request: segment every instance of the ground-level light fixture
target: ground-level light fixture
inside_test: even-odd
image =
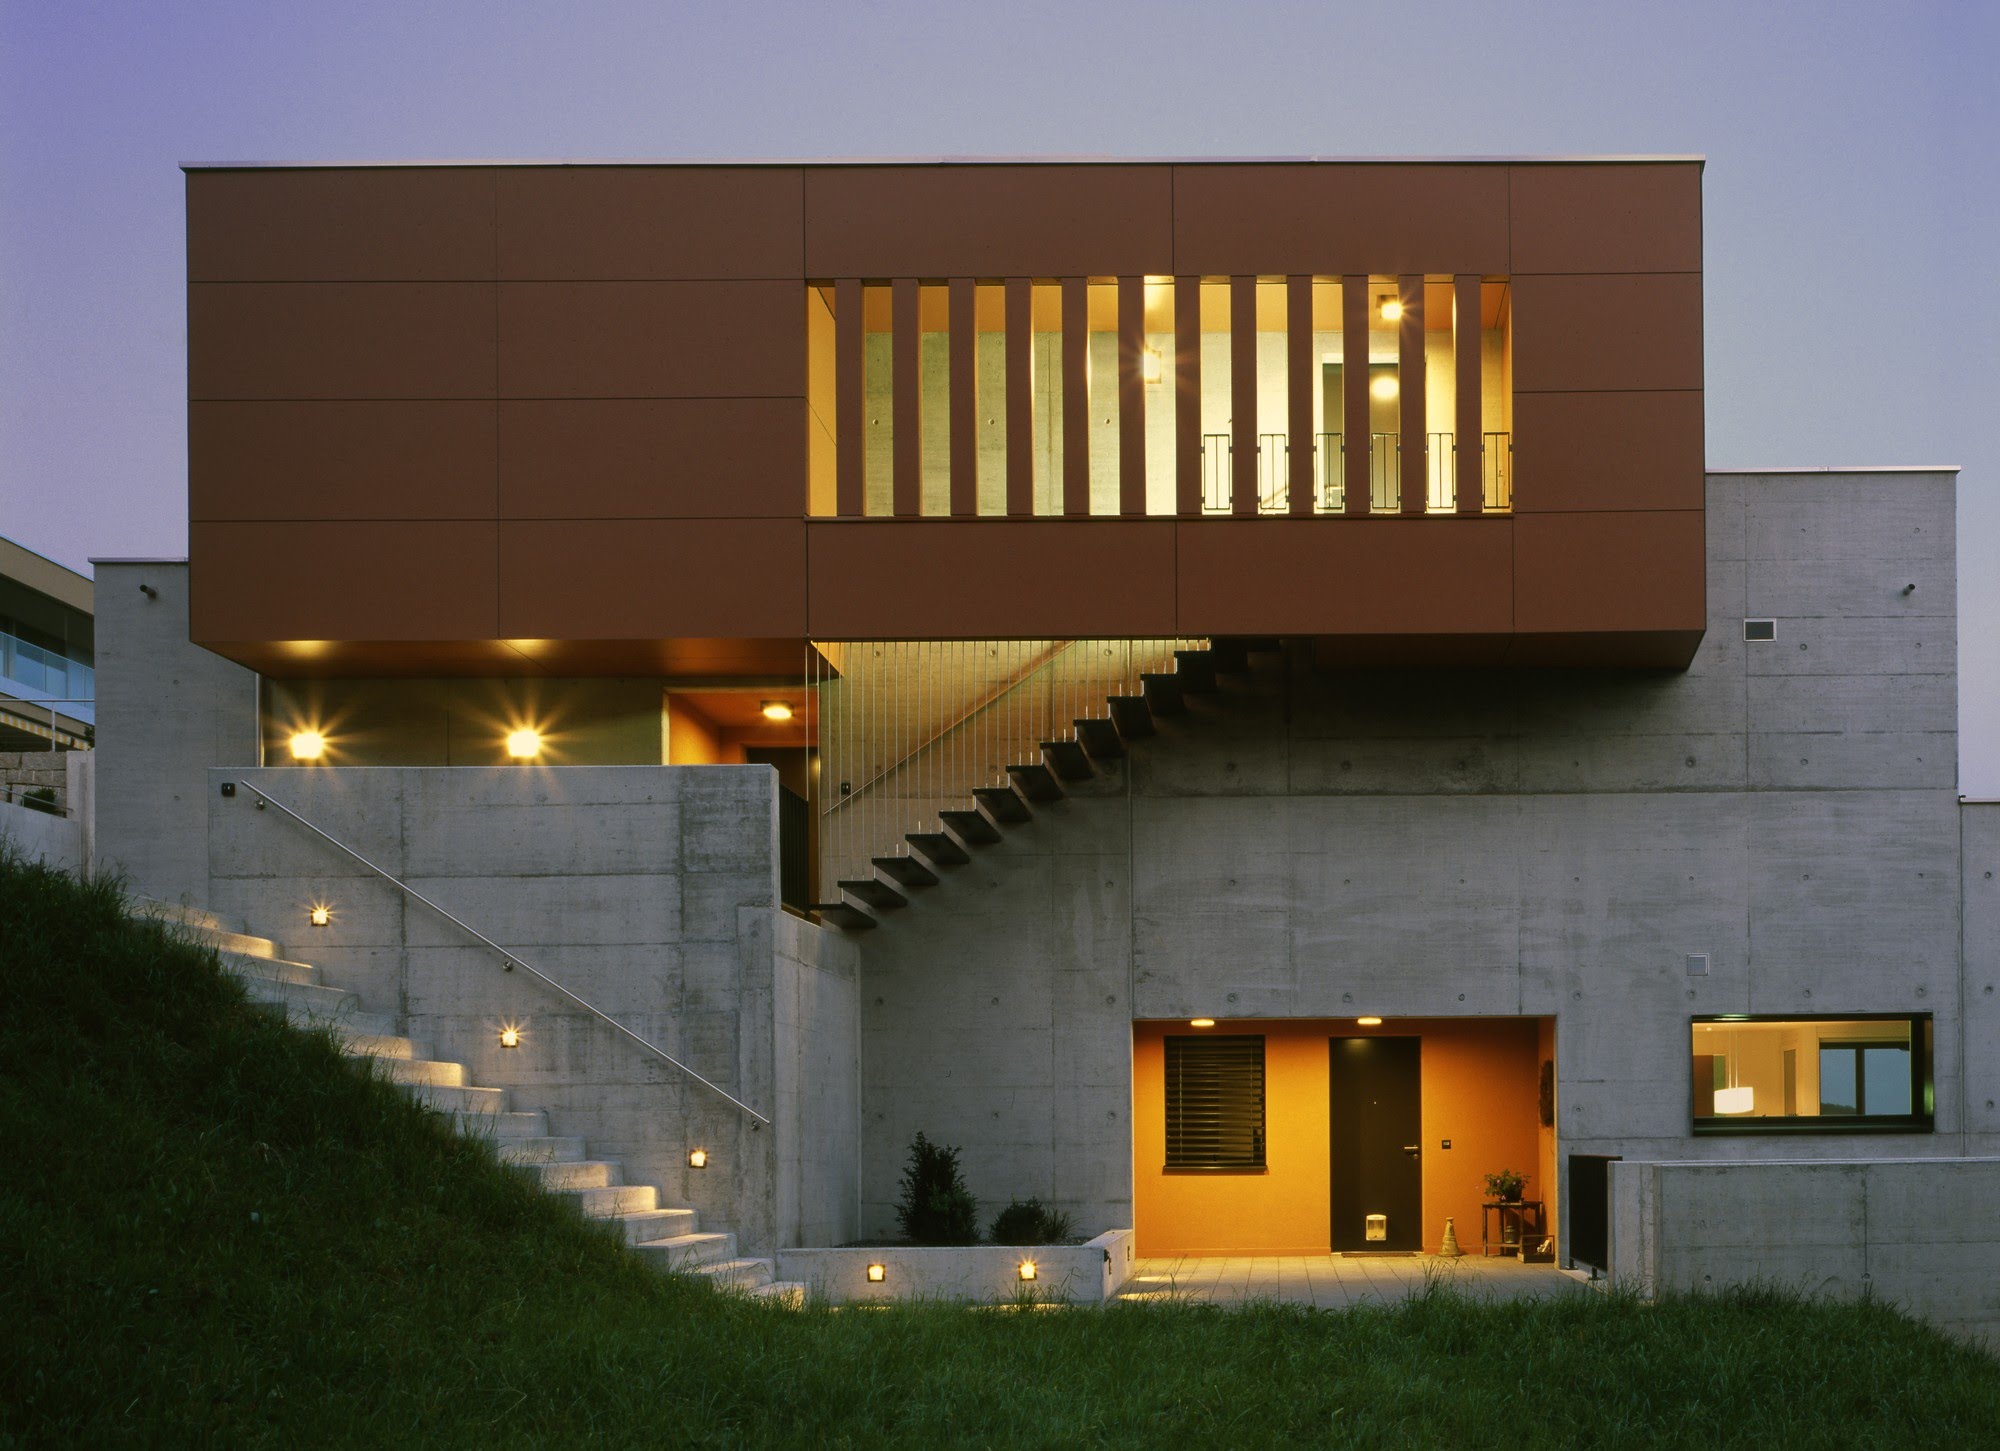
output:
[[[1357,1025],[1367,1027],[1380,1026],[1384,1020],[1378,1016],[1363,1016],[1356,1019]]]
[[[866,1278],[869,1283],[883,1283],[886,1278],[886,1266],[881,1263],[869,1263],[866,1268]]]
[[[1035,1262],[1031,1259],[1021,1261],[1018,1267],[1018,1278],[1024,1282],[1031,1282],[1037,1280],[1037,1268]]]
[[[315,903],[309,909],[309,923],[315,927],[327,927],[330,923],[330,908],[323,904]]]
[[[1399,383],[1397,378],[1390,374],[1382,374],[1374,379],[1370,385],[1370,392],[1374,398],[1384,401],[1398,397],[1399,392]]]
[[[299,761],[315,761],[323,758],[325,751],[325,738],[321,732],[314,730],[300,730],[290,736],[288,744],[293,759]]]
[[[540,754],[542,742],[541,733],[532,727],[523,726],[510,730],[505,739],[505,746],[508,756],[516,760],[532,760]]]
[[[1379,315],[1382,321],[1391,323],[1400,321],[1404,312],[1403,304],[1399,297],[1391,295],[1383,298],[1379,305]]]
[[[1204,1028],[1209,1028],[1215,1026],[1215,1021],[1213,1018],[1201,1017],[1190,1019],[1190,1026],[1197,1029]]]
[[[697,1147],[690,1150],[688,1156],[688,1163],[691,1168],[698,1169],[705,1169],[708,1163],[709,1155],[707,1150],[702,1147]]]
[[[761,705],[761,713],[767,719],[774,721],[786,721],[792,719],[794,714],[793,708],[788,702],[781,700],[764,700]]]
[[[499,1042],[502,1047],[511,1049],[519,1047],[521,1040],[521,1033],[517,1027],[510,1025],[502,1026],[499,1035]]]

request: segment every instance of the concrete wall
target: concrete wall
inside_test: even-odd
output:
[[[17,804],[12,800],[0,800],[0,837],[31,860],[43,861],[76,875],[88,874],[93,856],[95,753],[85,749],[54,754],[46,753],[0,756],[0,770],[5,772],[9,783],[26,789],[53,788],[60,815]]]
[[[1954,476],[1945,473],[1714,475],[1707,481],[1708,633],[1688,672],[1533,671],[1328,673],[1273,658],[1137,748],[1126,765],[991,847],[865,940],[862,982],[865,1233],[887,1232],[904,1148],[917,1130],[964,1148],[969,1183],[987,1204],[1033,1193],[1074,1215],[1085,1233],[1131,1223],[1131,1021],[1141,1017],[1547,1015],[1557,1019],[1558,1159],[1570,1152],[1722,1159],[1966,1152],[1956,757]],[[1704,1013],[1905,1011],[1936,1014],[1937,1133],[1925,1137],[1690,1138],[1688,1017]],[[1745,643],[1744,617],[1775,617],[1776,640]],[[1688,953],[1711,954],[1710,975],[1686,976]]]
[[[2000,1155],[2000,801],[1965,802],[1961,809],[1963,844],[1963,952],[1961,1053],[1965,1064],[1962,1095],[1965,1151],[1985,1155]]]
[[[189,643],[187,563],[96,561],[97,781],[96,849],[98,866],[124,873],[131,892],[167,901],[200,904],[208,885],[201,844],[206,839],[211,798],[205,773],[212,765],[253,766],[257,759],[256,679],[252,672]]]
[[[1611,1164],[1611,1284],[1650,1295],[1662,1290],[1707,1291],[1744,1283],[1773,1283],[1812,1294],[1851,1299],[1868,1292],[1952,1333],[2000,1348],[2000,1247],[2000,1158],[1766,1163],[1753,1166],[1673,1162]]]
[[[813,1010],[853,977],[851,949],[804,923],[778,925],[775,775],[768,766],[678,768],[646,767],[213,770],[204,901],[321,968],[327,982],[359,992],[365,1010],[392,1013],[441,1057],[465,1062],[472,1083],[513,1089],[516,1107],[547,1109],[553,1133],[584,1135],[595,1155],[622,1159],[630,1181],[660,1185],[666,1202],[696,1207],[709,1225],[736,1230],[746,1253],[766,1253],[777,1244],[781,1172],[779,1136],[518,970],[508,973],[492,951],[241,788],[225,799],[220,786],[237,778],[254,784],[542,972],[770,1118],[779,1116],[774,941],[783,940],[786,1011]],[[823,1185],[840,1151],[822,1145],[807,1155],[809,1188],[790,1192],[804,1222],[843,1227]],[[803,1037],[816,1059],[807,1074],[839,1096],[839,1045],[787,1026],[787,1048]],[[510,1022],[523,1030],[519,1049],[500,1048],[497,1031]],[[306,925],[313,902],[333,909],[329,927]],[[698,1145],[711,1151],[706,1169],[689,1169],[686,1151]]]
[[[859,952],[851,940],[782,912],[769,916],[773,944],[774,1116],[777,1163],[776,1233],[781,1246],[835,1246],[858,1236],[860,1197]]]

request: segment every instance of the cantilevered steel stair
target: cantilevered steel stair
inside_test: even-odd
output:
[[[1108,696],[1104,715],[1074,720],[1076,739],[1041,742],[1038,759],[1007,766],[1008,785],[973,788],[970,806],[941,811],[939,830],[910,832],[903,838],[910,852],[873,856],[874,876],[839,880],[840,899],[812,906],[822,921],[852,932],[877,928],[916,893],[942,884],[952,868],[968,864],[976,851],[1003,841],[1007,829],[1033,821],[1036,807],[1058,803],[1068,796],[1067,786],[1088,782],[1127,754],[1133,744],[1158,735],[1156,719],[1194,714],[1198,700],[1219,694],[1221,677],[1248,673],[1250,655],[1277,651],[1278,641],[1258,638],[1217,638],[1204,649],[1175,649],[1173,671],[1141,674],[1138,694]]]

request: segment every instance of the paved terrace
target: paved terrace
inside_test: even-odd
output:
[[[1523,1264],[1511,1258],[1472,1255],[1456,1258],[1432,1256],[1346,1258],[1335,1256],[1141,1258],[1120,1299],[1138,1301],[1177,1298],[1227,1304],[1267,1301],[1334,1309],[1392,1303],[1422,1292],[1432,1279],[1477,1298],[1520,1299],[1586,1292],[1582,1276],[1547,1264]]]

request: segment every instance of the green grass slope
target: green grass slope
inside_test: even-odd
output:
[[[1303,1441],[1382,1446],[1993,1446],[2000,1435],[2000,1365],[1878,1307],[1807,1305],[1774,1293],[1643,1306],[1601,1296],[1486,1307],[1439,1294],[1391,1309],[1334,1314],[1273,1307],[1234,1312],[1176,1305],[1033,1313],[940,1307],[794,1312],[649,1273],[610,1238],[337,1054],[332,1044],[249,1006],[209,953],[123,915],[118,892],[0,859],[0,1445],[911,1445],[1257,1445]]]

